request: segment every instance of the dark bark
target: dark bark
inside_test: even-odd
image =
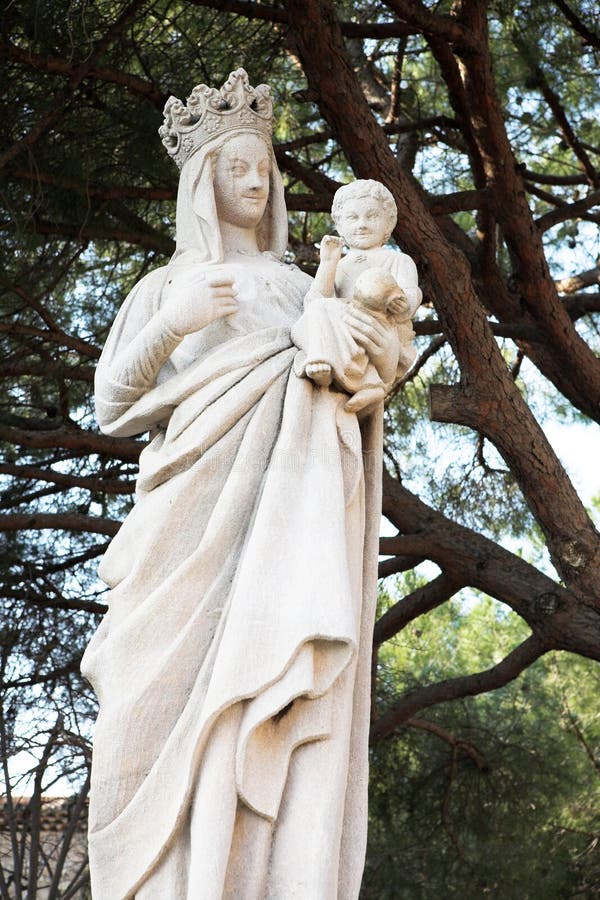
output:
[[[498,664],[485,671],[459,677],[420,687],[402,697],[387,711],[371,724],[370,741],[374,743],[390,735],[397,727],[411,718],[416,713],[431,706],[468,696],[472,696],[500,688],[516,678],[545,652],[546,648],[537,638],[532,636],[516,648]]]
[[[470,585],[507,604],[524,619],[546,648],[566,650],[600,660],[600,607],[594,604],[594,597],[582,597],[567,589],[519,557],[487,538],[451,520],[422,501],[389,475],[384,473],[383,513],[400,531],[399,537],[380,539],[380,552],[387,555],[425,555],[442,568],[447,584]],[[571,550],[575,564],[577,549],[574,541]]]
[[[336,133],[358,177],[375,178],[385,183],[395,196],[399,212],[398,238],[420,265],[422,275],[436,305],[440,321],[461,368],[462,384],[451,391],[455,409],[446,419],[473,427],[493,440],[519,482],[526,499],[546,536],[554,564],[568,584],[576,583],[600,603],[597,569],[600,556],[600,539],[579,498],[542,431],[518,391],[500,353],[471,280],[470,271],[464,257],[449,244],[434,221],[412,179],[400,170],[385,138],[371,113],[351,67],[333,7],[329,0],[290,0],[286,8],[309,85],[318,95],[320,111]],[[580,341],[566,312],[556,297],[557,311],[550,329],[558,326],[554,319],[566,320],[575,346]],[[528,209],[524,223],[519,221],[517,230],[523,242],[534,226]],[[531,252],[540,266],[537,235]],[[574,540],[579,548],[575,557],[584,563],[572,566]],[[487,146],[481,140],[481,152],[485,159]],[[544,333],[548,334],[548,323],[543,323]],[[585,356],[592,354],[585,344]],[[600,364],[594,360],[600,376]],[[543,258],[543,272],[548,272]]]
[[[114,537],[120,528],[121,523],[113,520],[73,513],[48,513],[22,514],[14,513],[0,516],[0,531],[17,531],[40,530],[45,529],[104,534]]]
[[[436,579],[409,595],[404,597],[388,610],[376,623],[374,633],[374,643],[376,647],[395,635],[410,622],[422,615],[427,613],[449,600],[457,591],[464,587],[465,583],[460,582],[443,572]],[[385,552],[387,546],[384,540],[381,549]]]
[[[20,138],[0,156],[0,170],[4,169],[11,161],[38,141],[55,123],[64,113],[73,99],[74,94],[93,69],[96,62],[129,24],[142,7],[147,4],[149,0],[133,0],[123,11],[116,21],[108,30],[103,39],[97,42],[93,50],[86,59],[74,68],[68,80],[66,87],[55,95],[52,103],[48,110],[24,136]]]
[[[517,295],[524,310],[539,327],[546,337],[547,347],[527,347],[528,355],[577,408],[598,422],[600,418],[600,362],[573,327],[560,303],[547,263],[540,233],[529,209],[522,174],[509,142],[495,85],[488,42],[486,4],[465,0],[458,5],[461,20],[475,38],[474,46],[467,52],[455,49],[458,54],[462,77],[469,104],[471,120],[486,174],[487,186],[493,198],[495,213],[512,256]]]
[[[51,428],[41,431],[37,431],[24,428],[16,428],[0,424],[0,441],[5,441],[12,444],[33,449],[42,449],[63,448],[83,454],[97,453],[112,458],[120,459],[131,462],[136,462],[144,445],[136,440],[125,438],[113,438],[93,432],[88,432],[77,429],[59,428]]]

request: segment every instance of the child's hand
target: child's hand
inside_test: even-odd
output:
[[[336,263],[340,260],[343,246],[343,239],[333,235],[326,235],[321,239],[320,250],[320,261],[328,263],[334,262]]]
[[[386,304],[386,313],[392,318],[398,321],[404,321],[410,317],[410,303],[404,291],[400,287],[388,297]]]
[[[375,366],[383,382],[387,385],[393,382],[398,360],[398,338],[396,329],[384,326],[370,314],[351,305],[344,314],[344,318],[356,343],[365,350],[370,360]]]

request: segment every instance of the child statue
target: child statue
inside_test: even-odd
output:
[[[345,407],[348,412],[358,412],[383,399],[391,384],[389,378],[382,377],[381,362],[370,359],[365,349],[356,345],[352,333],[352,325],[372,326],[374,318],[388,333],[387,369],[391,368],[389,356],[395,356],[392,377],[399,371],[403,374],[412,364],[416,355],[411,320],[422,298],[417,279],[417,270],[411,258],[400,251],[386,247],[397,218],[396,206],[392,195],[384,185],[372,180],[359,180],[339,188],[334,197],[332,215],[341,238],[326,234],[321,243],[321,258],[314,282],[305,299],[305,314],[294,327],[293,340],[303,352],[296,359],[295,373],[308,377],[316,384],[323,386],[333,385],[352,394]],[[343,242],[349,247],[349,252],[342,258]]]

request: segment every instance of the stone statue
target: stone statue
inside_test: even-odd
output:
[[[220,90],[197,85],[185,105],[172,97],[166,104],[162,140],[181,170],[177,206],[177,248],[169,264],[145,276],[134,288],[115,319],[95,376],[97,416],[104,433],[123,437],[150,431],[151,440],[141,454],[136,503],[101,563],[100,574],[110,588],[108,612],[85,653],[82,669],[98,693],[100,708],[94,739],[89,841],[93,900],[230,900],[358,898],[366,841],[370,655],[375,604],[381,476],[382,402],[361,406],[361,417],[347,408],[350,390],[317,384],[293,367],[299,350],[291,335],[313,281],[282,258],[288,235],[282,182],[271,147],[272,108],[267,86],[250,87],[245,70],[237,69]],[[399,351],[396,331],[361,307],[347,305],[344,326],[385,385],[394,379]],[[327,348],[327,360],[343,381],[345,360]]]
[[[351,395],[345,406],[347,412],[360,413],[384,398],[393,383],[384,382],[382,365],[354,340],[351,329],[345,323],[347,308],[343,303],[322,302],[328,298],[338,297],[367,313],[364,323],[374,319],[389,330],[388,357],[398,359],[399,375],[405,374],[414,361],[416,352],[412,342],[414,335],[411,320],[423,297],[417,281],[417,269],[411,258],[404,253],[385,247],[397,222],[396,204],[389,190],[378,181],[360,180],[343,186],[335,193],[332,211],[341,238],[326,234],[321,243],[321,261],[313,284],[303,301],[307,312],[293,328],[292,340],[304,352],[298,355],[294,363],[296,373],[324,386],[334,384]],[[345,240],[350,250],[342,260],[342,247]],[[336,355],[337,367],[332,361],[330,354]]]
[[[348,303],[365,311],[362,322],[376,321],[388,329],[390,342],[395,345],[395,353],[388,349],[389,359],[397,359],[401,376],[413,364],[416,352],[412,341],[414,337],[411,320],[422,298],[414,262],[406,254],[385,247],[396,224],[397,212],[393,196],[383,184],[372,180],[360,180],[339,188],[334,197],[332,214],[342,238],[326,235],[321,242],[321,260],[314,282],[305,299],[306,313],[294,327],[292,334],[293,342],[304,352],[295,357],[296,374],[304,374],[317,384],[327,386],[333,383],[351,395],[345,406],[346,411],[359,413],[383,399],[393,383],[384,381],[380,373],[383,367],[354,340],[351,329],[345,323]],[[348,255],[341,257],[344,239],[349,248]],[[333,297],[343,298],[343,302],[330,302]],[[331,353],[337,358],[337,366],[332,362]]]

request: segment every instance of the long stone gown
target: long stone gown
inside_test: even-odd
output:
[[[195,900],[287,898],[352,900],[358,896],[366,846],[370,652],[375,600],[381,464],[381,408],[361,421],[343,409],[347,394],[318,387],[294,374],[290,329],[300,315],[309,278],[268,251],[220,266],[239,286],[240,311],[184,338],[154,379],[151,373],[158,342],[144,344],[144,328],[159,308],[170,266],[152,272],[134,288],[114,323],[97,372],[97,411],[104,432],[114,435],[155,434],[141,456],[136,503],[102,562],[100,573],[110,588],[109,611],[85,654],[83,670],[99,694],[100,711],[95,734],[90,830],[93,900]],[[193,262],[188,262],[214,273],[218,262]],[[135,344],[135,363],[123,362]]]

